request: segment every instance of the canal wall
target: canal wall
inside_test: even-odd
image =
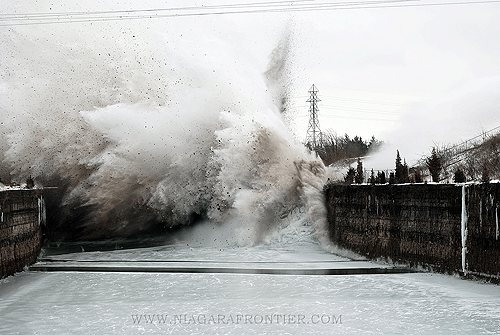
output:
[[[0,279],[22,270],[26,266],[34,263],[40,252],[42,243],[42,226],[45,220],[45,209],[44,202],[41,190],[19,189],[12,188],[0,191]]]
[[[499,209],[500,184],[495,183],[487,184],[413,184],[397,185],[352,185],[330,184],[324,188],[328,213],[328,220],[330,239],[340,246],[355,251],[372,259],[383,258],[399,263],[421,266],[445,273],[459,273],[466,276],[476,276],[488,278],[494,281],[500,281],[500,272]]]

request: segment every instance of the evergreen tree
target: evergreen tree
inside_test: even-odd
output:
[[[409,181],[409,169],[405,159],[404,158],[404,162],[401,168],[401,178],[400,182],[403,183],[408,183]]]
[[[352,184],[356,175],[356,170],[352,167],[350,167],[345,177],[345,182],[348,184]]]
[[[372,169],[371,168],[370,183],[371,185],[375,185],[376,183],[376,179],[374,174],[374,170]]]
[[[34,185],[34,181],[30,175],[29,177],[26,181],[26,187],[30,189],[33,188],[34,188],[35,184]]]
[[[377,183],[382,184],[386,184],[387,180],[386,182],[386,176],[384,171],[379,171],[377,177]]]
[[[390,174],[389,180],[389,184],[395,184],[397,183],[396,179],[395,174],[396,173],[392,172]]]
[[[435,148],[432,149],[431,157],[427,158],[426,164],[432,177],[432,181],[435,182],[439,182],[439,178],[442,168],[442,160],[438,155]]]
[[[466,178],[465,173],[461,170],[463,169],[458,168],[457,169],[454,174],[454,182],[457,183],[461,183],[466,182]]]
[[[395,163],[395,183],[400,183],[405,181],[403,181],[403,177],[404,171],[403,173],[404,168],[402,162],[401,164],[401,159],[400,154],[398,149]]]
[[[420,167],[416,167],[414,171],[414,175],[415,183],[422,183],[423,181],[422,171],[421,171]]]
[[[401,157],[398,149],[397,151],[396,162],[395,177],[396,183],[408,183],[409,181],[409,169],[405,159],[403,164],[401,161]]]
[[[362,162],[358,157],[356,172],[355,181],[358,184],[362,184],[364,180],[364,174]]]
[[[369,143],[368,144],[368,149],[370,152],[374,152],[378,150],[382,146],[383,142],[376,139],[373,135]]]
[[[489,170],[486,164],[483,164],[482,173],[481,182],[484,183],[489,183],[491,179],[490,177]]]

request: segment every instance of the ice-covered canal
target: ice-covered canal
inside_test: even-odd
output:
[[[340,256],[326,251],[303,231],[294,238],[251,247],[237,247],[226,244],[207,246],[192,240],[174,239],[161,246],[107,251],[87,251],[80,246],[80,252],[60,253],[57,248],[47,251],[40,262],[31,269],[0,281],[0,334],[319,334],[500,334],[500,287],[437,274],[408,272],[357,258],[347,253]]]

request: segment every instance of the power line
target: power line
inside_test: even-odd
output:
[[[444,150],[443,152],[445,152],[453,150],[461,146],[467,145],[467,144],[476,140],[480,138],[484,138],[487,134],[493,133],[492,132],[497,130],[500,129],[500,126],[498,126],[494,128],[482,133],[482,134],[476,136],[469,139]]]
[[[331,86],[325,85],[325,87],[337,90],[345,90],[352,91],[367,92],[381,94],[389,95],[404,96],[408,97],[425,98],[432,98],[432,96],[426,96],[414,94],[395,92],[391,92],[375,90],[369,90],[363,89],[351,88],[335,86]]]
[[[190,6],[149,9],[112,10],[104,11],[78,11],[54,13],[49,12],[41,13],[2,14],[0,14],[0,18],[17,18],[21,19],[32,18],[49,18],[71,16],[101,15],[106,14],[119,14],[117,15],[136,13],[149,13],[169,11],[204,10],[206,11],[211,10],[234,8],[270,7],[277,7],[294,4],[295,3],[312,2],[316,0],[292,0],[290,1],[277,1],[263,2],[243,3],[235,4],[213,5]]]
[[[464,141],[458,144],[456,144],[439,152],[440,156],[446,156],[447,154],[451,154],[455,156],[451,160],[446,166],[446,170],[450,167],[463,161],[471,156],[478,147],[478,140],[482,139],[481,143],[484,143],[485,139],[488,134],[492,134],[497,133],[500,129],[500,125],[481,134]],[[427,158],[424,156],[411,167],[414,167],[425,164]]]
[[[384,111],[383,111],[372,109],[357,108],[349,107],[334,105],[323,105],[322,103],[321,107],[324,109],[334,110],[338,111],[355,112],[367,114],[373,114],[388,115],[401,116],[402,114],[398,112]],[[298,107],[305,107],[302,105]]]
[[[359,117],[342,116],[332,115],[324,115],[321,117],[330,118],[347,119],[356,120],[371,121],[390,122],[400,122],[400,120],[388,119],[375,118]]]
[[[7,21],[8,23],[0,24],[0,26],[26,25],[41,24],[86,22],[141,19],[163,18],[172,17],[197,16],[231,14],[283,12],[300,11],[323,10],[356,6],[389,4],[392,3],[416,1],[420,0],[387,0],[353,1],[317,3],[313,0],[293,0],[291,1],[255,2],[224,5],[194,6],[147,9],[104,11],[82,12],[40,13],[6,14],[0,14],[0,22]],[[30,22],[30,20],[37,20],[37,22]]]
[[[350,116],[330,115],[322,115],[323,118],[328,118],[345,119],[354,120],[367,121],[371,121],[390,122],[400,122],[400,120],[390,119],[374,118],[364,117]],[[307,117],[310,115],[297,115],[294,117]]]
[[[384,105],[391,106],[406,106],[409,104],[407,103],[400,103],[388,102],[373,100],[358,99],[352,98],[337,97],[337,96],[322,95],[322,97],[326,100],[335,100],[351,102],[356,102],[370,104]],[[305,96],[300,96],[296,98],[298,98],[303,99],[307,97]]]
[[[315,3],[311,0],[294,0],[290,1],[257,2],[226,5],[180,7],[151,9],[83,12],[39,13],[0,14],[0,26],[38,25],[45,24],[90,22],[161,18],[195,16],[234,14],[271,13],[290,12],[363,9],[380,8],[415,7],[484,4],[500,3],[500,0],[487,0],[454,2],[416,3],[421,0],[387,0],[332,2]]]
[[[398,103],[386,102],[371,100],[357,99],[349,98],[335,97],[329,96],[325,96],[323,97],[327,100],[331,99],[332,100],[346,101],[351,102],[355,102],[373,104],[383,105],[392,106],[406,106],[409,104],[405,103]]]
[[[392,115],[399,116],[402,114],[401,113],[385,111],[381,111],[369,109],[355,108],[346,107],[340,106],[336,106],[322,105],[323,110],[324,109],[329,109],[339,111],[339,110],[348,111],[352,111],[362,113],[373,114]]]

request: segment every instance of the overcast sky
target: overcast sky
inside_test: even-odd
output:
[[[192,42],[188,45],[196,46],[198,39],[205,39],[200,45],[231,48],[247,63],[264,72],[269,61],[269,55],[285,34],[291,36],[289,73],[292,89],[293,130],[298,139],[305,139],[308,120],[308,91],[313,83],[319,88],[320,128],[341,134],[358,135],[368,139],[373,135],[388,143],[386,155],[373,164],[376,168],[393,167],[396,148],[410,163],[422,155],[430,152],[432,146],[460,142],[499,125],[500,51],[500,2],[453,5],[432,5],[447,3],[443,0],[396,2],[395,7],[343,9],[248,13],[217,15],[194,15],[163,18],[93,22],[93,28],[102,29],[104,35],[116,33],[111,27],[125,27],[131,34],[144,28],[161,31]],[[72,1],[4,1],[0,6],[0,13],[58,13],[72,11],[132,10],[228,4],[241,4],[235,9],[242,10],[246,1],[213,1],[209,2],[173,1],[86,1],[81,3]],[[3,15],[0,33],[4,34],[7,30],[28,31],[35,29],[49,35],[52,31],[71,30],[77,40],[85,35],[89,23],[61,23],[36,26],[13,26]],[[305,2],[290,1],[285,3],[291,8]],[[214,38],[214,43],[206,43],[206,38]],[[308,4],[316,4],[322,1],[307,1]],[[323,1],[328,4],[343,2]],[[218,12],[228,11],[221,7]]]

